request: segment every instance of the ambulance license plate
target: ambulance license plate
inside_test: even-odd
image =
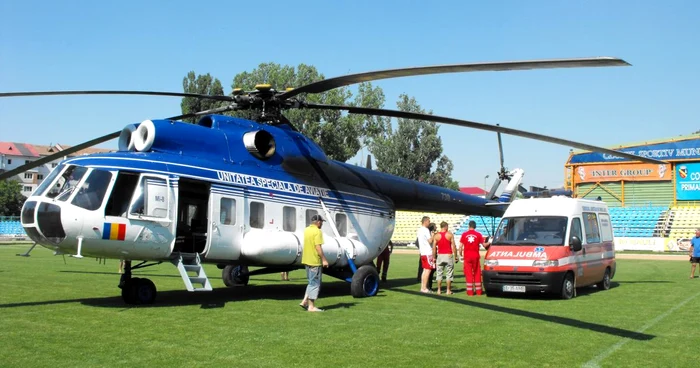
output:
[[[504,285],[502,288],[502,291],[505,292],[517,292],[524,293],[527,291],[526,290],[525,286],[508,285]]]

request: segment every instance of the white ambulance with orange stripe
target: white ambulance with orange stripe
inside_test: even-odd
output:
[[[483,280],[487,294],[510,293],[556,293],[566,300],[575,296],[577,288],[596,284],[599,289],[608,290],[616,270],[613,231],[607,206],[605,202],[558,196],[549,198],[535,198],[516,200],[509,205],[490,244],[484,261]]]

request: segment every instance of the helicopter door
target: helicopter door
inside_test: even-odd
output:
[[[209,224],[209,234],[207,248],[206,258],[212,260],[236,260],[239,258],[243,235],[244,216],[243,215],[243,202],[241,198],[212,192],[209,206],[211,213]]]

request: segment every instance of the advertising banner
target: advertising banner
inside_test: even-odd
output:
[[[616,149],[618,151],[627,153],[639,156],[657,159],[665,161],[670,160],[693,159],[700,158],[700,139],[691,139],[681,141],[631,147]],[[589,152],[587,153],[582,153],[572,156],[569,162],[572,164],[579,163],[606,162],[623,162],[632,160],[612,155],[605,153]]]
[[[614,242],[616,252],[617,251],[627,251],[632,250],[641,251],[645,251],[664,252],[667,239],[659,237],[651,238],[642,238],[620,237],[615,237]]]
[[[664,250],[667,252],[681,252],[687,254],[690,248],[691,244],[691,239],[687,238],[676,238],[678,239],[671,238],[667,238],[666,241]]]
[[[576,181],[580,183],[608,182],[617,181],[665,181],[672,180],[672,174],[669,165],[641,164],[632,164],[596,165],[578,166],[576,169]]]
[[[687,164],[680,164],[676,166],[676,196],[677,200],[700,200],[700,163],[689,163]]]

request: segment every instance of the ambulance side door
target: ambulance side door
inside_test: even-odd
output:
[[[586,281],[586,274],[584,266],[585,257],[586,249],[584,244],[581,250],[577,252],[572,249],[571,251],[572,259],[572,269],[574,273],[576,280],[576,285],[578,286],[584,284]],[[583,244],[585,242],[583,235],[581,221],[580,217],[573,217],[571,224],[570,238],[575,236],[579,238]]]

